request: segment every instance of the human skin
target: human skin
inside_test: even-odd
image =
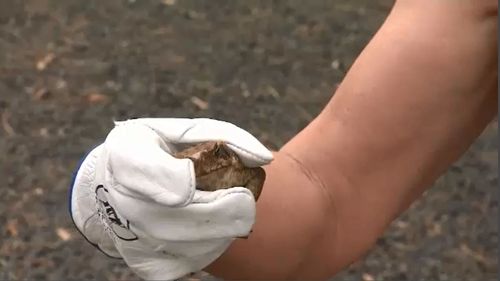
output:
[[[224,279],[270,280],[323,280],[329,278],[367,253],[391,222],[421,196],[468,148],[497,114],[497,1],[481,0],[401,0],[396,2],[388,18],[357,59],[325,108],[313,121],[275,154],[275,160],[266,167],[267,179],[257,206],[256,222],[249,239],[237,239],[223,255],[205,270]]]

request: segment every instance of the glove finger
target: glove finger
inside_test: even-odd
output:
[[[128,123],[116,127],[110,132],[105,142],[108,159],[108,168],[112,176],[113,188],[133,197],[143,197],[167,206],[183,206],[189,203],[194,195],[195,185],[195,178],[193,164],[189,159],[177,159],[169,154],[171,148],[155,132],[148,127],[132,123]]]
[[[250,191],[245,188],[238,187],[214,192],[219,196],[207,195],[195,195],[199,202],[192,202],[188,206],[177,208],[169,208],[154,202],[150,202],[128,196],[114,190],[109,191],[111,204],[116,206],[117,212],[130,221],[130,229],[140,237],[144,235],[157,239],[172,241],[191,241],[239,237],[248,235],[253,225],[255,218],[255,201]]]
[[[260,142],[252,135],[248,132],[231,123],[217,120],[200,118],[198,119],[194,119],[196,125],[186,131],[181,141],[187,142],[198,141],[215,140],[213,139],[224,141],[241,159],[246,166],[253,167],[264,165],[269,163],[273,158],[272,153]]]
[[[196,143],[200,142],[218,140],[226,142],[230,148],[238,154],[244,164],[249,167],[255,167],[267,164],[273,160],[273,155],[268,149],[251,134],[235,125],[228,122],[204,118],[187,119],[183,118],[142,118],[124,122],[136,122],[148,126],[157,132],[161,137],[167,141],[177,143]]]
[[[196,190],[194,196],[192,200],[192,204],[199,204],[208,203],[212,202],[229,194],[234,193],[240,193],[245,194],[252,195],[251,191],[246,188],[242,187],[233,187],[231,188],[220,189],[213,191],[208,191]]]

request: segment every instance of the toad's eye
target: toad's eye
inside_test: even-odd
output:
[[[218,146],[215,150],[214,153],[217,158],[221,158],[226,159],[224,158],[229,158],[230,155],[229,154],[226,149],[222,146]]]

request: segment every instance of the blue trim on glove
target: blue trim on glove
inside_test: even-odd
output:
[[[85,160],[92,151],[94,149],[98,146],[96,146],[91,149],[91,150],[87,151],[83,157],[79,160],[75,169],[72,174],[72,177],[70,185],[69,194],[69,199],[68,206],[69,210],[68,210],[70,215],[73,221],[72,210],[72,200],[73,190],[77,175],[79,170],[80,170],[81,166]]]

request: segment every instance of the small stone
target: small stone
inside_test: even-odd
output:
[[[49,92],[47,88],[43,87],[42,87],[40,88],[39,88],[33,92],[33,98],[36,100],[41,100],[45,99],[49,96]]]
[[[50,63],[55,59],[55,55],[53,53],[49,53],[46,55],[41,59],[37,61],[36,66],[37,70],[41,71],[45,70]]]
[[[174,5],[176,2],[176,0],[162,0],[162,3],[169,6]]]
[[[49,132],[47,128],[45,127],[44,127],[39,130],[39,134],[40,136],[45,138],[49,136]]]
[[[201,110],[205,110],[209,108],[209,106],[208,102],[205,101],[200,98],[194,96],[190,98],[191,102]]]
[[[331,66],[333,69],[338,70],[339,70],[341,64],[339,60],[338,59],[334,59],[336,60],[332,61]]]
[[[373,276],[371,274],[367,273],[363,273],[362,275],[362,279],[365,281],[373,281],[375,280]]]
[[[66,241],[70,239],[71,239],[71,235],[69,231],[64,228],[57,228],[56,231],[57,234],[61,240]]]
[[[18,236],[17,219],[12,219],[7,221],[6,226],[7,231],[12,237],[16,237]]]
[[[102,94],[96,92],[92,92],[86,95],[86,97],[87,102],[88,102],[91,104],[95,104],[107,102],[109,99],[108,97]]]

